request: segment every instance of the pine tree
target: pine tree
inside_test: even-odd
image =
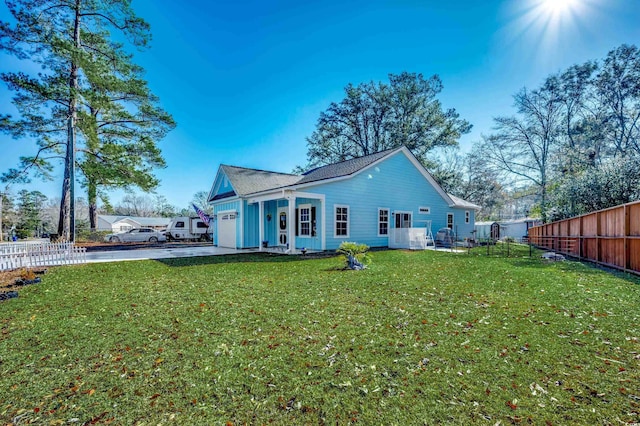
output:
[[[76,151],[84,152],[80,164],[88,158],[85,154],[93,152],[93,160],[87,160],[85,178],[99,185],[94,172],[115,158],[117,143],[104,145],[98,130],[104,121],[95,114],[95,133],[91,134],[89,124],[80,125],[80,121],[93,112],[105,110],[104,103],[108,101],[108,91],[100,95],[99,87],[108,87],[119,79],[125,80],[135,74],[120,73],[117,67],[136,69],[139,77],[140,70],[129,63],[131,59],[122,53],[122,47],[109,41],[111,31],[116,30],[125,35],[133,46],[145,47],[150,39],[149,25],[135,15],[128,0],[16,0],[7,4],[15,23],[0,22],[0,48],[18,58],[40,64],[44,70],[35,77],[20,72],[4,73],[0,76],[15,93],[14,103],[20,114],[20,118],[0,117],[0,129],[9,132],[15,137],[33,137],[39,146],[35,155],[21,158],[21,165],[3,175],[4,180],[25,180],[32,174],[47,178],[53,167],[52,161],[62,154],[64,159],[64,171],[58,232],[63,239],[72,241],[75,217],[73,209]],[[152,135],[148,134],[136,143],[151,153],[151,158],[161,158]],[[156,100],[147,90],[149,102],[139,110],[155,109],[158,114],[169,116],[155,106]],[[124,58],[128,65],[113,65],[110,69],[104,64]],[[105,162],[94,162],[97,157],[104,158]],[[120,104],[122,111],[128,111],[127,106]],[[139,78],[141,88],[147,85]],[[141,151],[129,150],[137,155]]]

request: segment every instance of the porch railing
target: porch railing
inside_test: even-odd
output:
[[[426,249],[428,245],[434,245],[433,241],[428,239],[427,234],[427,228],[393,228],[389,230],[389,248],[398,249]]]

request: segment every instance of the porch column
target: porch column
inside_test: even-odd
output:
[[[296,254],[295,241],[295,226],[297,219],[295,216],[295,212],[296,196],[291,194],[288,199],[288,214],[289,222],[287,230],[288,235],[287,240],[289,243],[289,254]]]
[[[259,251],[263,251],[263,246],[262,241],[264,241],[264,201],[260,201],[259,204]]]
[[[326,238],[327,230],[326,232],[327,227],[326,216],[326,205],[325,200],[323,197],[320,201],[321,224],[320,228],[321,232],[321,250],[326,250]]]

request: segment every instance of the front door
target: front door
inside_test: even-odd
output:
[[[278,221],[277,225],[278,233],[278,245],[282,246],[286,246],[288,242],[287,240],[288,234],[288,207],[279,207],[278,210]]]

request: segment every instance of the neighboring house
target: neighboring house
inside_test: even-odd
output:
[[[541,219],[531,218],[524,218],[520,219],[496,222],[478,222],[475,224],[476,238],[479,241],[486,239],[491,239],[495,240],[507,238],[512,238],[518,241],[520,241],[527,237],[529,228],[542,224]]]
[[[108,215],[98,215],[97,228],[98,231],[107,231],[115,233],[125,232],[131,229],[144,227],[156,229],[166,229],[172,218],[148,217],[120,216]]]
[[[302,175],[295,175],[223,165],[219,169],[208,197],[213,207],[215,226],[214,243],[221,247],[244,248],[280,247],[292,253],[304,247],[309,250],[335,250],[344,241],[353,241],[375,247],[388,247],[396,235],[395,231],[421,227],[424,236],[430,228],[434,235],[439,228],[448,227],[456,231],[460,239],[472,237],[475,213],[480,207],[447,194],[406,147],[402,147],[313,169]]]

